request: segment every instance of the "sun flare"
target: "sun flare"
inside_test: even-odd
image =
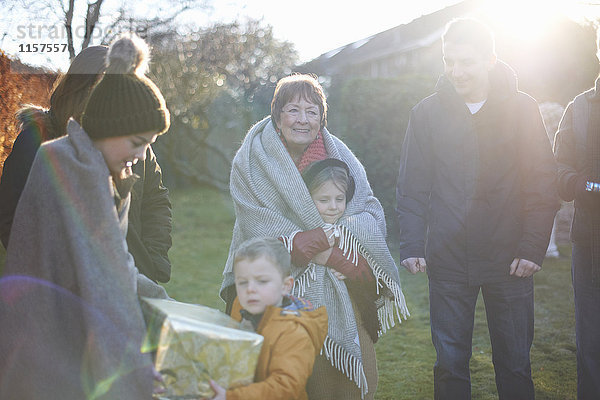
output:
[[[519,40],[532,41],[536,39],[544,32],[551,29],[558,16],[565,16],[577,21],[583,20],[587,17],[591,17],[590,9],[590,2],[574,0],[489,0],[485,2],[484,11],[494,23],[501,27],[505,34]]]

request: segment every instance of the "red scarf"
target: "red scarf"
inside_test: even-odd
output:
[[[298,164],[296,165],[300,173],[309,165],[314,162],[322,160],[328,158],[321,132],[319,132],[314,140],[309,145],[304,152]],[[279,135],[287,149],[287,144],[282,134]]]

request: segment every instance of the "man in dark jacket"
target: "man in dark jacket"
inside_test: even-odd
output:
[[[558,163],[559,193],[565,202],[574,200],[575,211],[571,228],[572,252],[572,276],[575,306],[578,383],[577,388],[578,399],[600,399],[600,308],[600,78],[597,78],[595,88],[577,96],[565,111],[555,138],[555,156]]]
[[[459,19],[449,23],[442,38],[445,73],[439,80],[435,93],[423,100],[412,110],[401,154],[401,163],[397,185],[397,210],[400,226],[400,261],[412,273],[428,271],[429,282],[431,332],[437,358],[434,368],[434,391],[436,399],[469,399],[471,393],[469,372],[475,307],[480,290],[485,302],[499,399],[534,399],[529,356],[534,326],[533,301],[533,274],[541,269],[558,205],[556,190],[556,168],[538,106],[534,99],[518,91],[514,71],[496,59],[493,36],[486,26],[475,20]]]

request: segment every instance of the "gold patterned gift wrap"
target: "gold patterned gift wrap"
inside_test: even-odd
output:
[[[213,379],[223,387],[231,388],[252,383],[258,358],[264,337],[255,333],[240,329],[240,324],[221,311],[203,306],[169,300],[143,298],[142,304],[149,331],[145,346],[146,350],[155,351],[155,368],[163,375],[166,391],[161,397],[169,399],[210,398],[215,395],[209,384],[209,379]]]

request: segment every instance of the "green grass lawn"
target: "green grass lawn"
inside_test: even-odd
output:
[[[228,196],[208,189],[193,188],[186,190],[177,190],[172,193],[174,208],[173,248],[170,253],[173,266],[172,279],[166,286],[168,293],[177,300],[203,304],[223,310],[224,305],[218,296],[223,266],[227,257],[234,219],[232,205]],[[545,261],[543,270],[535,276],[535,310],[536,326],[534,342],[531,354],[533,375],[537,399],[557,399],[564,400],[576,398],[576,371],[573,302],[570,273],[570,262],[568,256],[557,260],[549,259]],[[411,275],[401,268],[400,274],[411,317],[382,337],[376,345],[380,379],[376,399],[433,399],[433,376],[432,369],[435,358],[429,327],[429,308],[427,279],[425,274]],[[480,400],[497,399],[489,338],[482,298],[477,307],[471,366],[472,376],[472,398]],[[561,252],[569,256],[570,248],[562,247]]]
[[[170,253],[172,264],[172,280],[164,286],[172,297],[180,301],[202,304],[223,310],[224,305],[218,296],[222,270],[227,256],[234,219],[232,205],[228,195],[204,188],[192,188],[184,190],[177,190],[172,193],[174,219],[173,234],[173,247]],[[576,371],[573,302],[570,273],[570,247],[561,247],[561,252],[567,256],[557,260],[549,259],[545,261],[543,270],[535,275],[535,337],[531,354],[533,375],[538,400],[550,399],[567,400],[576,398]],[[401,268],[400,274],[411,317],[382,337],[376,345],[379,371],[379,383],[376,399],[400,400],[433,399],[433,375],[432,371],[435,355],[430,336],[427,279],[425,274],[411,275]],[[478,400],[497,399],[491,355],[483,303],[481,298],[477,308],[471,365],[472,383],[472,398]],[[0,266],[5,255],[0,245]]]

